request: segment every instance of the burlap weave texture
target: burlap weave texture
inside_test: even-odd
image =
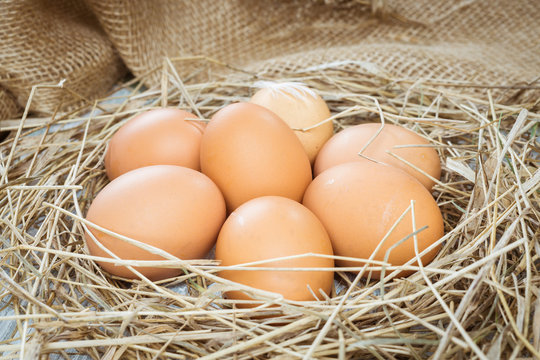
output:
[[[50,0],[6,0],[0,6],[0,37],[0,85],[14,96],[20,109],[6,112],[6,95],[0,95],[0,118],[14,117],[25,103],[32,85],[57,82],[66,78],[66,86],[88,98],[101,94],[120,78],[124,65],[137,76],[163,64],[163,56],[178,57],[197,55],[208,56],[238,67],[270,76],[278,76],[292,70],[334,66],[343,68],[388,74],[397,79],[421,79],[466,82],[483,85],[527,85],[537,81],[540,73],[540,2],[536,0],[279,0],[269,1],[235,0],[222,1],[204,0],[175,1],[171,0],[72,0],[59,2]],[[43,91],[34,101],[33,111],[51,112],[60,101],[66,101],[64,92]],[[539,94],[536,90],[521,94],[528,100]],[[180,69],[181,75],[188,75],[190,68]],[[157,75],[147,81],[156,83],[159,79]]]
[[[16,116],[26,105],[33,85],[56,85],[62,82],[71,92],[56,88],[46,88],[36,89],[30,109],[42,113],[53,113],[58,105],[81,101],[78,97],[89,98],[101,95],[113,85],[125,70],[121,60],[93,14],[84,1],[78,0],[4,0],[0,4],[0,87],[9,92],[18,104],[18,109],[13,110],[11,105],[5,105],[12,100],[7,96],[0,96],[1,119]]]

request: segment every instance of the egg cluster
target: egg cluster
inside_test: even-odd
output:
[[[163,260],[165,252],[183,260],[204,258],[215,245],[215,258],[224,266],[242,265],[262,268],[257,270],[223,268],[219,276],[252,287],[282,294],[285,298],[298,301],[313,300],[331,294],[334,265],[359,268],[369,262],[380,267],[368,273],[379,278],[381,263],[396,266],[417,264],[418,258],[425,265],[433,259],[440,247],[435,242],[442,237],[444,228],[441,213],[431,194],[431,188],[440,176],[440,162],[437,153],[423,137],[397,125],[365,124],[353,126],[334,134],[330,111],[322,98],[310,88],[298,83],[264,83],[249,101],[230,104],[217,111],[207,125],[193,114],[179,109],[165,108],[148,111],[135,117],[122,126],[110,140],[105,157],[105,168],[110,181],[94,198],[86,217],[93,225],[85,235],[88,252],[103,259],[97,262],[109,273],[128,278],[137,278],[139,273],[154,281],[179,275],[182,269],[146,266],[125,267],[105,258],[137,260]],[[241,291],[229,291],[226,296],[235,299],[251,300]],[[412,272],[405,269],[398,274],[403,276]]]

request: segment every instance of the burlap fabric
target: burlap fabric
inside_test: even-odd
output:
[[[15,116],[19,114],[19,108],[15,99],[6,89],[0,88],[0,120],[9,118]]]
[[[534,85],[540,75],[540,2],[536,0],[280,0],[269,1],[237,0],[220,1],[209,0],[63,0],[5,0],[0,3],[0,87],[0,119],[14,117],[26,103],[32,84],[54,84],[66,78],[65,86],[89,99],[102,94],[123,75],[124,65],[136,76],[162,64],[163,56],[180,57],[195,55],[209,56],[232,65],[262,74],[277,76],[292,70],[335,67],[389,75],[396,79],[425,79],[449,82],[456,81],[480,85]],[[33,101],[32,110],[49,113],[61,102],[66,102],[66,91],[43,90]],[[517,93],[530,99],[539,94],[536,90]],[[179,70],[185,75],[189,68]],[[158,81],[158,75],[148,82]],[[13,106],[14,98],[19,108]]]
[[[53,113],[60,104],[73,105],[100,95],[109,89],[125,71],[123,63],[92,12],[83,0],[2,0],[0,5],[0,95],[0,120],[17,116],[25,106],[33,85],[58,85],[61,81],[66,89],[41,87],[36,89],[31,105],[31,110],[42,113]],[[18,105],[14,110],[11,105],[13,98]]]

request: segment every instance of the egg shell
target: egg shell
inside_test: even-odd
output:
[[[265,87],[261,88],[251,97],[250,102],[260,105],[274,112],[292,128],[302,144],[311,164],[313,164],[318,153],[322,147],[333,135],[333,125],[332,121],[321,123],[332,115],[326,103],[316,92],[304,85],[295,83],[271,83]],[[311,127],[320,123],[322,124],[305,131],[297,130]]]
[[[418,249],[419,253],[444,236],[444,226],[442,216],[437,204],[428,190],[417,180],[400,169],[366,160],[361,160],[335,166],[323,172],[313,180],[304,195],[303,204],[319,217],[328,232],[336,255],[341,256],[368,259],[391,228],[414,200],[415,229],[427,228],[417,234]],[[384,261],[387,252],[392,246],[413,232],[412,217],[410,211],[391,233],[375,256],[375,260]],[[389,252],[388,262],[394,265],[403,265],[415,256],[414,240],[412,236]],[[421,258],[424,265],[432,261],[441,246],[437,246]],[[363,262],[336,260],[337,266],[356,267],[364,266]],[[408,276],[411,271],[402,271],[399,276]],[[372,277],[379,278],[380,272],[374,270]]]
[[[385,124],[382,130],[362,153],[369,158],[400,168],[416,178],[430,191],[436,182],[399,159],[387,153],[389,151],[404,159],[436,179],[440,179],[441,171],[441,166],[438,154],[434,148],[424,146],[431,144],[427,140],[410,130],[400,126],[389,124]],[[350,161],[356,161],[360,159],[366,159],[358,155],[363,148],[381,127],[381,123],[366,123],[347,128],[334,135],[323,147],[319,153],[314,165],[314,176],[333,166]],[[402,145],[422,145],[417,147],[394,148]]]
[[[215,243],[220,228],[225,219],[226,213],[224,200],[217,186],[207,177],[201,173],[188,168],[170,165],[157,165],[136,169],[119,176],[104,187],[93,200],[87,214],[86,219],[106,229],[163,250],[183,260],[204,258]],[[162,256],[154,254],[101,231],[89,227],[93,235],[106,247],[122,259],[131,260],[163,260]],[[135,268],[151,280],[159,280],[178,275],[182,271],[176,268],[138,267]],[[136,278],[135,274],[126,267],[107,262],[98,262],[99,265],[111,274],[127,278]],[[85,237],[90,254],[102,257],[110,257],[86,232]]]
[[[287,198],[272,196],[265,196],[248,201],[232,212],[223,225],[216,244],[216,259],[221,261],[221,266],[230,266],[270,259],[309,253],[327,255],[333,255],[332,247],[327,232],[314,214],[301,204]],[[245,270],[223,270],[218,274],[223,278],[259,289],[281,294],[287,299],[299,301],[316,300],[308,289],[308,284],[317,296],[321,296],[318,289],[322,289],[326,294],[330,294],[333,282],[333,271],[323,271],[263,270],[259,271]],[[279,268],[332,268],[334,264],[333,258],[309,257],[273,261],[253,266]],[[242,291],[229,291],[226,297],[239,300],[253,300]]]
[[[111,180],[131,170],[145,166],[156,165],[175,165],[187,167],[196,170],[200,170],[200,143],[205,126],[202,122],[186,120],[187,119],[198,119],[195,115],[183,110],[174,108],[161,108],[144,112],[125,123],[113,136],[109,142],[105,158],[105,168],[108,176]]]
[[[276,114],[261,106],[249,103],[236,103],[224,107],[215,114],[207,126],[201,142],[201,170],[218,185],[224,195],[228,210],[232,211],[243,203],[254,198],[273,195],[286,197],[301,202],[304,191],[312,179],[310,162],[300,142],[293,132]]]

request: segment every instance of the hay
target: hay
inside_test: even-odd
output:
[[[214,359],[357,358],[402,359],[406,358],[509,359],[540,357],[540,280],[538,136],[539,103],[500,103],[511,90],[504,87],[486,89],[475,84],[475,98],[466,91],[470,84],[411,82],[355,70],[324,66],[318,69],[295,69],[277,80],[302,81],[317,90],[330,105],[336,130],[356,123],[375,121],[401,124],[429,138],[441,157],[444,174],[433,190],[444,217],[446,234],[440,241],[443,248],[431,265],[404,266],[418,271],[406,279],[393,278],[399,268],[375,261],[355,270],[384,269],[386,275],[381,281],[367,280],[337,269],[335,290],[328,296],[317,294],[322,301],[302,304],[244,287],[262,303],[255,309],[237,309],[237,302],[221,298],[221,292],[236,286],[214,276],[219,267],[212,259],[185,261],[171,257],[156,264],[185,268],[183,276],[158,283],[142,280],[126,281],[104,274],[84,249],[85,212],[96,193],[107,183],[102,163],[106,144],[116,129],[136,113],[158,106],[179,106],[209,119],[216,110],[231,102],[246,99],[255,90],[250,87],[258,80],[275,80],[205,58],[168,59],[162,66],[117,88],[109,97],[71,112],[44,118],[29,118],[27,110],[20,121],[6,121],[2,129],[12,132],[0,145],[0,293],[3,315],[0,319],[0,328],[12,331],[0,345],[3,359],[20,358],[39,359],[53,354],[66,359],[76,354],[98,359],[186,359],[195,358]],[[196,69],[193,76],[181,79],[176,69],[188,64]],[[160,87],[144,88],[145,77],[161,77]],[[46,87],[69,91],[62,84]],[[197,81],[202,73],[213,81]],[[218,75],[226,67],[230,75]]]

